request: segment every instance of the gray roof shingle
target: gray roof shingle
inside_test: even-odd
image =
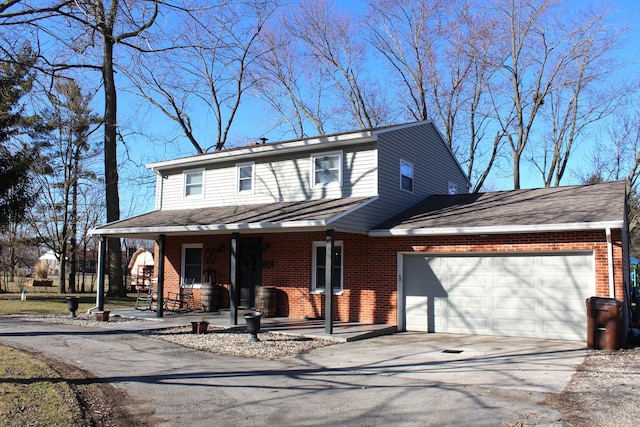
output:
[[[117,231],[123,234],[134,233],[138,234],[146,232],[177,231],[181,229],[194,231],[207,228],[230,229],[237,226],[250,224],[258,226],[272,227],[276,228],[284,223],[302,223],[317,222],[324,225],[328,221],[368,200],[368,198],[345,198],[347,199],[317,200],[251,205],[226,206],[206,208],[171,210],[159,210],[104,225],[96,228],[96,234],[106,234]]]
[[[613,221],[620,221],[624,218],[626,197],[626,185],[624,181],[618,181],[591,185],[519,190],[455,195],[437,195],[431,196],[374,228],[376,230],[390,230],[485,227],[522,226],[557,224],[597,223]]]

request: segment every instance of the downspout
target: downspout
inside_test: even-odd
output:
[[[611,233],[611,228],[607,227],[606,230],[607,250],[608,268],[609,290],[609,294],[610,298],[615,298],[614,270],[613,267],[613,249]]]

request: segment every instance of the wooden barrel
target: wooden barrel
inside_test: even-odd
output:
[[[208,282],[210,283],[202,283],[201,288],[201,304],[204,312],[214,312],[219,310],[219,288],[217,284]]]
[[[257,288],[256,287],[255,300],[255,307],[256,311],[262,312],[264,317],[274,317],[276,314],[276,288],[268,286],[262,286]]]

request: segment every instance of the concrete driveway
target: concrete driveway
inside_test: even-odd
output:
[[[562,425],[559,414],[542,403],[549,393],[561,392],[587,353],[584,343],[454,335],[406,333],[341,344],[316,350],[293,360],[273,361],[222,356],[186,348],[137,334],[111,330],[22,321],[14,319],[0,319],[0,342],[43,353],[84,369],[139,398],[130,410],[146,406],[153,408],[156,416],[151,425],[174,426],[254,426],[397,425],[401,426],[450,425],[482,426],[521,425]]]

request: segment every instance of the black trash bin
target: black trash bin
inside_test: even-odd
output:
[[[592,349],[615,350],[619,349],[619,343],[618,339],[622,313],[621,309],[622,303],[614,298],[591,297],[586,300],[587,318],[587,346]]]

